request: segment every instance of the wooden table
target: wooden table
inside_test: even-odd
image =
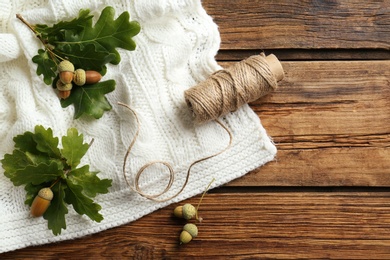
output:
[[[277,91],[251,104],[278,148],[276,160],[223,187],[213,190],[204,198],[201,210],[204,220],[199,226],[199,237],[183,247],[178,244],[178,237],[183,223],[172,217],[173,205],[146,216],[135,222],[76,240],[19,250],[0,255],[0,259],[27,258],[120,259],[124,258],[147,259],[174,259],[183,258],[221,259],[266,258],[289,259],[390,259],[390,147],[390,0],[297,0],[251,1],[204,0],[203,5],[219,26],[223,42],[217,58],[224,67],[258,52],[274,53],[281,61],[286,74]],[[196,205],[199,200],[198,196],[185,201]]]

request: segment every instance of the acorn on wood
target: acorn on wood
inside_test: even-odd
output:
[[[181,206],[179,206],[174,209],[174,214],[176,217],[183,218],[187,220],[191,219],[196,216],[196,209],[192,204],[188,204],[188,203]]]
[[[184,225],[183,230],[180,235],[180,244],[186,244],[190,242],[193,238],[197,237],[198,233],[198,229],[196,225],[191,223],[186,223],[188,224]]]
[[[33,203],[32,203],[30,212],[33,217],[39,217],[43,215],[46,211],[49,206],[51,201],[53,198],[53,193],[51,189],[49,188],[42,188],[38,193],[38,194],[34,199]]]

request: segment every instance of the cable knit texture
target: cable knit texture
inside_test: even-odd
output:
[[[58,236],[54,236],[47,226],[47,221],[42,218],[31,218],[28,206],[24,204],[25,192],[23,187],[15,187],[4,175],[1,168],[0,181],[0,252],[84,236],[133,221],[162,207],[202,193],[210,181],[215,178],[212,188],[226,183],[241,176],[273,159],[277,151],[255,114],[247,105],[222,119],[233,134],[233,146],[226,152],[194,166],[187,186],[179,196],[167,202],[158,203],[146,199],[135,193],[126,185],[122,173],[123,158],[136,130],[136,122],[131,113],[123,107],[116,105],[118,101],[128,104],[137,111],[141,125],[140,133],[127,164],[127,175],[130,180],[144,164],[156,160],[163,160],[173,165],[176,173],[174,184],[166,196],[175,194],[184,183],[187,169],[193,161],[224,150],[229,141],[228,134],[215,122],[199,125],[195,124],[190,110],[186,105],[183,94],[185,90],[204,80],[211,74],[220,68],[214,58],[219,48],[220,38],[217,26],[203,8],[200,0],[122,1],[118,0],[102,1],[79,0],[75,1],[47,0],[24,1],[20,0],[0,1],[0,83],[0,158],[14,149],[13,137],[26,131],[33,131],[35,124],[52,128],[55,136],[63,136],[69,127],[76,127],[84,136],[87,143],[94,137],[94,142],[80,165],[89,164],[93,170],[98,170],[100,178],[110,178],[114,181],[109,193],[97,196],[96,200],[102,207],[101,212],[105,218],[101,223],[97,223],[84,216],[80,216],[69,206],[69,212],[66,216],[67,228]],[[19,13],[32,24],[50,24],[74,18],[80,9],[89,9],[96,15],[107,5],[114,6],[117,16],[124,11],[130,11],[131,20],[137,20],[141,26],[141,33],[134,38],[137,44],[136,51],[119,50],[122,60],[118,66],[110,65],[104,79],[114,79],[117,83],[116,90],[106,96],[114,108],[98,120],[85,117],[73,120],[74,107],[62,108],[56,94],[51,87],[44,84],[42,78],[36,75],[36,65],[30,60],[42,46],[28,28],[15,18],[15,14]],[[161,191],[167,182],[167,169],[152,165],[141,179],[142,190],[151,194]]]

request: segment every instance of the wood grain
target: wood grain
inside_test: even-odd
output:
[[[287,77],[280,83],[278,90],[252,103],[251,107],[259,116],[268,133],[273,139],[278,149],[278,154],[276,160],[228,185],[235,186],[383,186],[387,188],[390,184],[390,61],[324,61],[320,62],[282,62]],[[220,63],[225,67],[234,63]]]
[[[350,49],[266,49],[233,50],[219,50],[219,51],[216,57],[218,61],[240,61],[252,55],[256,55],[262,52],[275,54],[281,61],[356,61],[369,60],[373,61],[378,60],[390,60],[390,51],[382,49],[360,49],[356,50]]]
[[[190,244],[179,246],[178,237],[184,222],[172,217],[173,205],[145,217],[133,223],[112,229],[80,239],[10,252],[2,255],[2,259],[28,258],[33,259],[99,259],[103,258],[116,259],[130,258],[141,259],[251,259],[268,258],[291,259],[390,259],[390,192],[370,192],[348,193],[324,192],[296,192],[292,193],[274,192],[263,192],[259,191],[254,193],[211,193],[206,196],[199,211],[204,221],[198,225],[200,235]],[[195,204],[199,201],[199,196],[184,202]]]
[[[185,222],[172,218],[172,209],[179,204],[172,205],[131,223],[82,238],[0,254],[0,259],[390,259],[390,141],[390,0],[365,1],[357,0],[281,0],[263,1],[241,0],[203,0],[202,4],[218,25],[221,35],[221,48],[216,58],[225,66],[264,50],[268,53],[274,52],[282,61],[286,74],[277,91],[250,104],[278,148],[278,154],[274,161],[219,189],[212,190],[205,198],[200,209],[204,221],[199,225],[199,237],[186,246],[178,246],[178,236]],[[199,200],[198,196],[184,202],[196,204]]]
[[[260,1],[242,0],[238,1],[228,0],[204,0],[203,5],[219,26],[222,40],[221,49],[319,49],[323,48],[332,49],[340,49],[379,48],[390,50],[390,0],[375,1],[345,0],[298,0],[287,1],[283,0],[267,1]]]

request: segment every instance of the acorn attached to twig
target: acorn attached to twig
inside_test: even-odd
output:
[[[207,191],[208,190],[215,179],[213,178],[202,195],[200,199],[196,208],[191,204],[187,203],[182,206],[178,206],[175,208],[173,213],[176,217],[181,218],[188,220],[195,218],[198,223],[202,222],[202,218],[198,216],[198,213],[199,207]],[[193,238],[197,237],[198,233],[198,229],[196,225],[193,223],[187,223],[183,228],[179,238],[180,242],[180,244],[186,244],[190,242]]]

